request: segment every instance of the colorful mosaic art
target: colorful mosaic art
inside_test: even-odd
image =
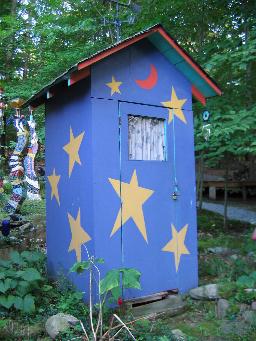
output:
[[[30,118],[31,119],[27,122],[28,124],[30,133],[28,149],[27,150],[27,155],[24,160],[25,176],[25,183],[27,191],[27,198],[31,200],[41,200],[40,194],[39,192],[40,188],[37,176],[34,169],[34,162],[38,149],[38,139],[37,134],[35,129],[36,125],[32,114],[31,113]]]
[[[17,132],[17,140],[15,148],[11,156],[9,161],[9,165],[11,170],[10,175],[10,180],[12,187],[12,192],[11,196],[6,205],[4,209],[7,213],[12,214],[16,213],[19,209],[21,205],[25,198],[25,195],[23,187],[24,167],[23,169],[21,158],[22,153],[27,143],[28,136],[28,132],[25,126],[25,119],[16,114],[11,120]]]

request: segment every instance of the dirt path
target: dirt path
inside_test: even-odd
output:
[[[228,218],[242,221],[247,222],[254,224],[256,224],[256,207],[254,206],[248,206],[248,207],[243,205],[237,204],[232,203],[232,207],[231,204],[228,208]],[[224,213],[224,205],[221,203],[203,202],[203,208],[207,210],[215,212],[223,215]]]

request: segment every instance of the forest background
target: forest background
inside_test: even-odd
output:
[[[211,135],[208,140],[204,139],[202,113],[205,109],[198,103],[194,104],[196,153],[201,165],[215,165],[220,164],[228,169],[231,164],[242,162],[256,153],[256,90],[256,4],[254,0],[191,0],[187,1],[145,0],[137,0],[129,10],[124,6],[120,12],[120,19],[127,20],[132,14],[136,21],[132,24],[125,23],[121,29],[122,40],[156,23],[161,23],[166,29],[181,45],[217,82],[223,92],[223,97],[208,99],[207,110],[211,113],[210,122]],[[115,5],[107,0],[0,0],[0,66],[1,82],[8,100],[18,97],[27,99],[34,93],[78,61],[116,42],[115,27],[111,24],[103,24],[104,18],[112,22],[115,18]],[[1,146],[0,151],[3,158],[7,157],[8,149],[13,146],[14,132],[6,123],[12,110],[6,109],[5,124],[0,135]],[[34,113],[41,145],[39,158],[43,159],[45,133],[44,128],[44,108],[42,107]],[[128,0],[122,1],[128,4]]]

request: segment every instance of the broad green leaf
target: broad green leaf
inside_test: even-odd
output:
[[[113,288],[111,291],[111,293],[115,301],[116,303],[118,299],[120,296],[121,298],[122,292],[121,287],[118,286],[118,287]]]
[[[83,272],[85,271],[83,270],[88,270],[90,267],[90,262],[88,261],[83,261],[81,262],[77,262],[70,268],[70,272],[77,272],[79,274]]]
[[[104,264],[104,259],[102,258],[96,258],[95,261],[95,263],[102,264]]]
[[[238,285],[244,288],[254,288],[255,282],[256,281],[252,278],[251,278],[248,276],[243,275],[238,278],[236,282],[237,284]]]
[[[23,251],[21,254],[22,257],[29,262],[32,263],[34,262],[35,263],[41,260],[44,256],[43,257],[42,253],[34,251]]]
[[[118,270],[112,269],[114,270],[110,270],[106,275],[100,282],[100,293],[103,294],[115,288],[120,286],[120,271]]]
[[[13,305],[14,301],[14,297],[13,295],[10,295],[6,296],[0,296],[0,305],[1,305],[7,309],[8,309]]]
[[[122,284],[124,288],[130,288],[141,289],[140,283],[140,279],[141,273],[135,269],[129,268],[124,268],[119,270],[123,273],[122,282]]]
[[[0,292],[4,293],[10,289],[11,289],[12,280],[9,278],[6,279],[1,281],[0,282]]]
[[[41,280],[42,278],[39,272],[34,268],[28,268],[23,271],[22,272],[21,276],[24,280],[28,281],[32,281]]]
[[[26,295],[30,290],[30,282],[26,281],[19,281],[17,286],[16,291],[17,294],[22,297]]]
[[[15,296],[14,303],[14,307],[19,310],[23,310],[23,298],[18,296]]]
[[[256,283],[256,271],[255,271],[251,273],[250,276]]]
[[[30,294],[26,295],[23,299],[23,311],[29,313],[33,312],[35,309],[34,297],[31,295]]]
[[[16,251],[12,251],[10,254],[10,258],[12,261],[14,263],[18,265],[24,265],[24,262],[20,254],[18,254],[20,253]]]

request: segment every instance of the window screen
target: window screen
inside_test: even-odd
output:
[[[165,120],[163,119],[148,117],[129,115],[128,118],[128,126],[129,154],[129,160],[149,160],[164,161],[166,160],[165,131]]]

